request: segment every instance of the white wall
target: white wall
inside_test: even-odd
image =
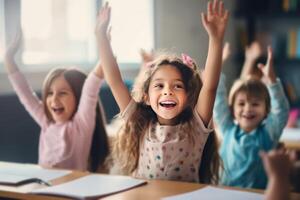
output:
[[[196,60],[200,67],[204,67],[207,54],[208,44],[208,36],[201,22],[201,12],[206,12],[207,6],[207,0],[155,0],[155,22],[157,48],[163,48],[172,49],[179,53],[186,53]],[[225,7],[230,11],[230,17],[228,26],[226,31],[225,40],[230,42],[233,51],[235,51],[235,21],[233,15],[235,0],[224,0]],[[224,69],[230,80],[237,76],[239,69],[233,61],[233,56],[225,63]]]
[[[200,67],[204,66],[207,53],[208,41],[207,33],[201,23],[201,18],[200,13],[206,11],[206,5],[207,1],[201,0],[154,0],[155,24],[154,26],[155,32],[155,47],[158,49],[165,49],[173,51],[177,53],[186,53],[195,59]],[[33,88],[37,90],[41,88],[43,80],[47,72],[28,72],[24,72]],[[0,72],[0,93],[12,92],[12,89],[4,72]],[[234,47],[234,21],[232,15],[227,30],[225,40],[230,42]],[[237,75],[237,70],[232,60],[229,60],[224,68],[229,77],[233,77]],[[133,78],[137,72],[137,70],[124,70],[122,72],[123,78]],[[229,9],[232,13],[234,2],[233,0],[224,0],[225,7]]]

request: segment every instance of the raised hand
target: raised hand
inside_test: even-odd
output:
[[[269,45],[268,48],[268,56],[266,64],[264,65],[260,63],[259,62],[258,67],[261,71],[264,77],[263,77],[266,81],[267,84],[275,83],[276,81],[276,77],[273,65],[273,54],[272,49]]]
[[[229,14],[228,10],[225,10],[223,1],[215,0],[213,2],[209,1],[207,5],[207,13],[201,13],[202,23],[209,35],[211,37],[215,39],[223,39],[228,19]]]
[[[8,73],[11,73],[18,70],[18,66],[16,65],[15,60],[14,58],[17,52],[21,45],[22,41],[22,31],[19,31],[16,35],[13,41],[9,44],[7,49],[6,50],[4,64],[5,62],[5,67]]]
[[[288,178],[289,173],[292,166],[292,161],[288,154],[284,150],[280,149],[282,150],[273,150],[267,153],[265,152],[260,152],[260,155],[263,161],[264,166],[267,174],[270,179],[272,178],[276,178],[280,179],[284,178]]]
[[[18,32],[13,40],[8,46],[8,48],[7,48],[5,57],[11,58],[15,58],[14,57],[16,53],[20,47],[22,42],[22,31]]]
[[[258,43],[260,42],[255,41],[251,43],[249,47],[248,45],[245,50],[245,58],[249,60],[254,60],[254,61],[259,57],[262,55],[262,48],[260,44]]]
[[[111,13],[111,9],[108,4],[108,2],[106,2],[104,6],[100,10],[97,17],[97,21],[96,26],[95,33],[97,37],[104,36],[106,36],[107,38],[108,26],[110,21]]]
[[[147,64],[154,60],[154,54],[153,50],[149,52],[145,51],[147,50],[141,49],[140,50],[140,55],[142,59],[142,68],[148,67],[147,66]]]

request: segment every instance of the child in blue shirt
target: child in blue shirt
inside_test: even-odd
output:
[[[224,170],[221,176],[221,184],[229,186],[233,186],[249,188],[256,188],[265,189],[267,182],[267,177],[263,167],[263,163],[259,155],[259,150],[268,151],[274,148],[278,142],[288,117],[289,105],[280,81],[276,76],[273,67],[272,50],[268,46],[268,57],[266,65],[259,64],[258,67],[261,71],[266,84],[255,78],[246,79],[246,78],[237,80],[233,85],[230,91],[228,101],[225,85],[225,77],[222,75],[218,88],[214,109],[214,119],[223,137],[223,141],[220,150],[220,154],[223,160]]]

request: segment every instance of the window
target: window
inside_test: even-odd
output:
[[[97,54],[94,33],[94,27],[96,15],[96,6],[95,1],[89,0],[45,0],[41,1],[31,0],[21,0],[21,20],[24,36],[24,42],[25,44],[22,56],[23,63],[27,65],[44,64],[86,63],[96,62]]]
[[[111,29],[112,45],[113,51],[117,58],[119,63],[136,63],[140,62],[140,58],[139,51],[142,48],[148,50],[148,51],[154,48],[154,32],[153,23],[154,19],[153,14],[153,1],[149,0],[132,0],[128,1],[112,0],[107,0],[112,8],[111,18],[111,22],[112,30]]]
[[[24,46],[21,52],[22,63],[27,67],[33,70],[44,70],[46,66],[78,64],[80,66],[88,64],[94,64],[98,58],[96,40],[94,34],[95,23],[97,11],[97,2],[105,2],[100,0],[42,0],[44,1],[28,0],[14,1],[14,2],[7,13],[2,12],[3,4],[10,0],[0,0],[0,26],[4,27],[4,22],[1,21],[6,14],[15,15],[13,24],[17,24],[20,17],[23,34]],[[153,12],[153,0],[146,1],[134,0],[126,1],[108,0],[113,9],[111,22],[112,28],[112,46],[119,63],[140,63],[139,49],[143,48],[149,50],[154,49]],[[0,54],[3,49],[4,28],[0,28]],[[14,30],[10,30],[9,34],[15,34]],[[18,6],[20,6],[20,11],[17,10]],[[9,22],[11,25],[10,17]]]

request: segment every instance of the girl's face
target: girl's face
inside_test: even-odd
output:
[[[267,114],[266,104],[264,100],[253,97],[247,98],[247,96],[245,92],[238,92],[236,95],[233,106],[234,117],[236,121],[237,121],[239,125],[244,131],[249,132],[253,130],[258,127],[258,126],[263,120]]]
[[[183,81],[180,72],[174,67],[170,65],[164,65],[159,68],[155,73],[151,79],[148,92],[148,95],[146,95],[146,103],[151,106],[151,107],[157,115],[159,123],[165,125],[173,125],[177,123],[176,117],[184,110],[186,103],[187,99],[187,95]]]
[[[62,123],[71,119],[72,116],[75,111],[76,105],[76,99],[72,90],[69,84],[65,79],[63,75],[61,75],[56,78],[53,81],[50,86],[46,100],[47,108],[51,116],[55,123],[56,122]]]

